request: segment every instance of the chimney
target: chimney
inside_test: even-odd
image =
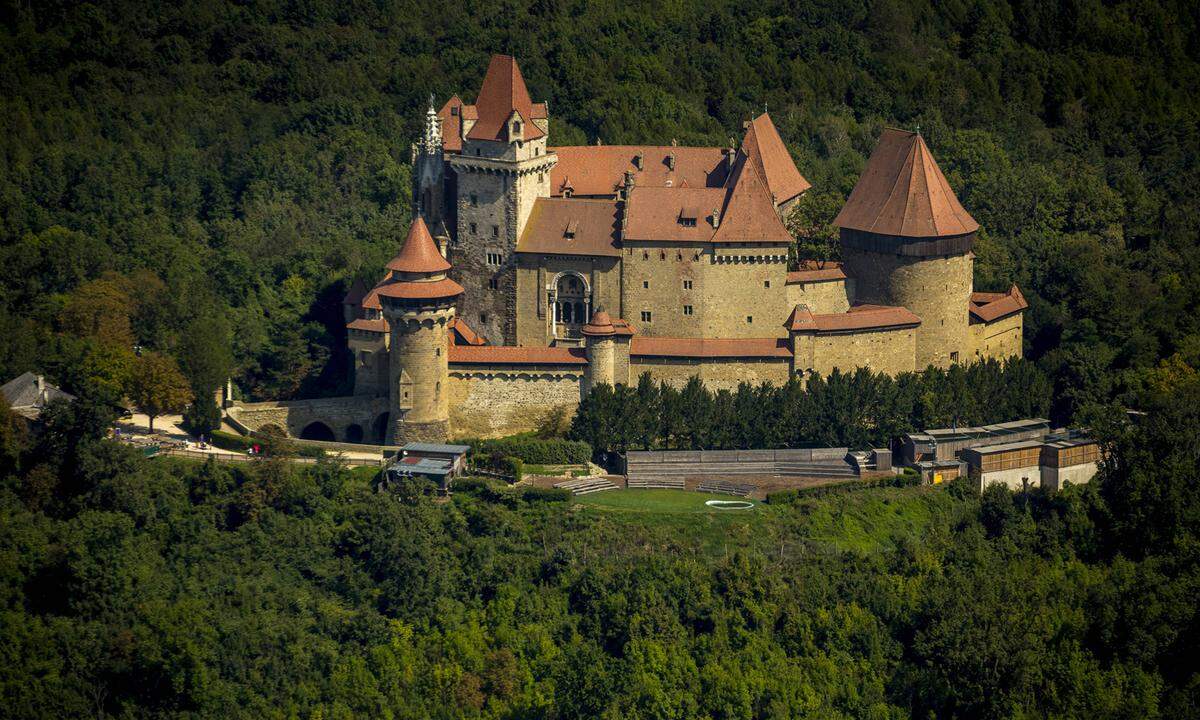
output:
[[[638,152],[634,157],[633,161],[635,166],[639,171],[644,169],[644,156],[642,152]]]
[[[36,387],[39,404],[44,404],[46,399],[46,392],[44,376],[40,375],[36,375]]]
[[[711,219],[712,227],[715,229],[719,227],[720,221],[720,210],[714,208],[712,212]]]
[[[676,166],[676,158],[674,152],[670,152],[667,157],[667,163],[670,170],[674,171]]]

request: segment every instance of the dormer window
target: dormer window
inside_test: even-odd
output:
[[[455,106],[451,108],[451,116],[456,117],[459,115],[459,107]]]
[[[574,239],[576,235],[578,228],[578,222],[575,220],[571,220],[568,224],[564,232],[564,237],[568,239]]]
[[[679,224],[684,227],[695,227],[697,222],[698,214],[698,210],[693,207],[685,207],[681,209],[678,219]]]

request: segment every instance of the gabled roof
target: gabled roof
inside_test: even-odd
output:
[[[619,257],[620,253],[617,243],[618,224],[616,200],[593,199],[537,198],[517,244],[517,252],[554,254]]]
[[[992,322],[1022,311],[1028,307],[1028,303],[1017,286],[1014,283],[1006,293],[990,293],[978,292],[971,295],[969,309],[972,321],[985,322]]]
[[[473,346],[451,345],[448,352],[448,361],[452,364],[538,365],[587,365],[586,351],[582,348],[518,346],[491,346],[487,345]]]
[[[791,358],[792,353],[786,338],[735,338],[725,339],[657,337],[635,336],[631,343],[631,355],[642,356],[704,358]]]
[[[450,269],[451,265],[440,253],[423,219],[418,215],[411,224],[408,235],[399,254],[387,264],[386,269],[410,273],[432,273],[443,272]]]
[[[452,344],[477,346],[486,344],[486,341],[481,337],[460,317],[456,316],[451,322],[449,326],[452,332],[451,340]]]
[[[769,115],[765,113],[750,122],[747,126],[742,148],[765,181],[773,195],[775,204],[782,204],[798,196],[810,188],[811,184],[801,175]]]
[[[523,122],[522,134],[527,141],[541,137],[545,134],[532,121],[535,116],[533,106],[525,82],[515,59],[511,56],[497,54],[492,57],[475,105],[479,118],[467,135],[468,139],[479,140],[508,141],[506,125],[515,112]],[[546,115],[543,106],[542,115]]]
[[[462,124],[464,103],[457,95],[453,95],[438,112],[438,116],[442,124],[443,151],[457,153],[462,151]]]
[[[345,304],[357,306],[363,301],[368,291],[368,289],[361,279],[356,278],[351,284],[347,292],[342,301]]]
[[[889,128],[884,131],[859,180],[834,223],[837,227],[887,235],[906,237],[939,237],[961,235],[976,231],[979,225],[961,205],[920,134]]]
[[[849,311],[844,313],[813,314],[806,305],[797,305],[784,325],[792,332],[831,333],[905,328],[918,326],[921,322],[920,318],[904,307],[861,305],[851,307]]]
[[[635,185],[630,192],[625,211],[626,217],[622,241],[651,240],[656,241],[710,242],[714,234],[711,218],[713,212],[720,212],[725,202],[726,191],[721,188],[682,188],[644,187]],[[695,216],[694,221],[686,224],[680,221],[688,212]],[[564,200],[569,203],[575,200]]]
[[[798,270],[789,272],[786,280],[786,284],[795,284],[812,282],[839,281],[845,280],[847,276],[840,262],[832,261],[821,263],[814,261],[802,261]]]
[[[712,242],[792,242],[792,238],[778,216],[768,187],[752,163],[744,155],[735,167],[731,188],[721,214],[719,226],[712,238]]]
[[[1,386],[0,391],[12,409],[16,410],[26,408],[40,409],[50,402],[57,399],[74,400],[74,396],[59,389],[33,372],[25,372]],[[38,387],[40,380],[42,387]]]
[[[728,174],[727,150],[719,147],[686,147],[664,146],[593,145],[589,146],[566,146],[549,148],[556,154],[557,162],[551,171],[551,194],[559,197],[568,186],[576,196],[613,196],[624,183],[626,171],[632,173],[636,187],[723,187]],[[635,162],[641,156],[641,169]]]

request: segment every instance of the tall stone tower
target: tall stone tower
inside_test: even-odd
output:
[[[919,133],[885,129],[863,173],[834,224],[839,227],[843,261],[847,274],[856,279],[854,302],[904,306],[922,319],[916,335],[916,367],[923,370],[927,365],[942,367],[970,359],[969,311],[973,282],[973,244],[979,224],[962,207]]]
[[[475,106],[464,106],[461,126],[462,152],[449,157],[456,178],[457,192],[455,207],[457,227],[449,255],[454,264],[453,276],[469,290],[460,303],[460,311],[465,320],[493,344],[516,344],[516,245],[536,198],[550,195],[550,172],[556,161],[555,154],[547,152],[548,114],[544,104],[533,104],[517,64],[511,56],[493,55]]]
[[[449,326],[455,315],[454,303],[464,289],[446,275],[452,266],[438,251],[423,219],[419,216],[414,219],[401,252],[387,266],[389,277],[377,290],[383,313],[390,326],[390,357],[389,378],[390,422],[387,441],[400,444],[413,441],[444,442],[449,430],[448,379],[448,340]]]

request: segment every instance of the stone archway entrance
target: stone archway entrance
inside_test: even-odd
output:
[[[362,426],[357,424],[352,424],[345,429],[345,441],[352,443],[362,443],[364,438],[364,432]]]
[[[318,421],[309,424],[304,427],[300,435],[301,439],[324,441],[335,441],[336,437],[333,431],[329,426],[322,422]]]
[[[548,304],[552,311],[552,338],[580,338],[582,327],[591,320],[592,302],[590,283],[583,274],[572,271],[557,274],[550,287]]]

